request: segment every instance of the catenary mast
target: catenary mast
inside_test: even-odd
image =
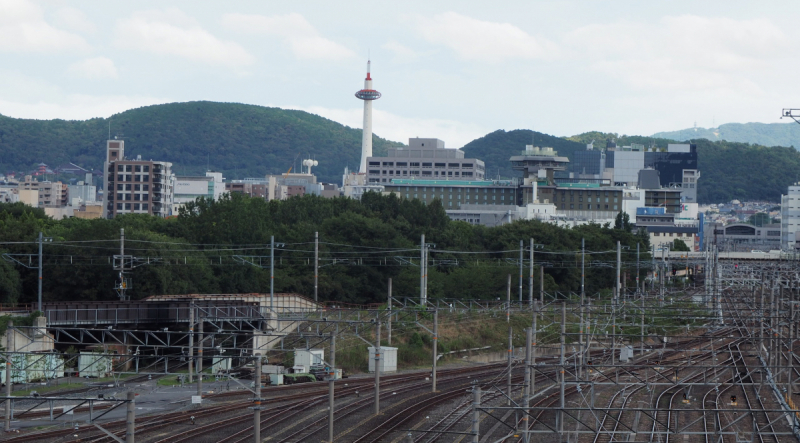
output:
[[[372,156],[372,101],[381,98],[381,93],[372,88],[372,80],[370,74],[370,61],[368,61],[367,72],[365,80],[364,88],[355,93],[356,97],[364,101],[363,122],[362,149],[359,173],[367,173],[367,158]]]

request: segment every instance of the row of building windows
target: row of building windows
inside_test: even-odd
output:
[[[473,169],[473,163],[440,163],[422,162],[421,167],[426,168],[434,167],[439,168],[462,168]],[[383,166],[412,167],[420,167],[420,166],[420,162],[377,162],[373,161],[369,162],[369,166]]]
[[[117,190],[126,190],[130,191],[131,190],[138,191],[142,190],[143,191],[149,191],[149,184],[141,184],[143,185],[135,184],[136,185],[128,184],[118,184],[117,186]]]
[[[117,196],[117,200],[126,200],[131,201],[129,200],[140,201],[148,201],[149,199],[149,194],[132,194],[128,193],[126,194],[122,193],[118,193]]]
[[[606,197],[609,196],[609,191],[585,191],[587,196],[596,195],[594,196],[600,197],[601,195]],[[576,191],[579,197],[584,195],[584,191],[582,190],[575,191],[573,190],[568,190],[570,196],[574,195]],[[565,190],[561,190],[559,191],[563,197],[568,192]]]
[[[494,188],[490,189],[484,188],[470,188],[460,188],[465,190],[468,195],[473,189],[477,193],[481,193],[485,194],[490,192],[497,195],[499,189],[501,195],[507,191],[512,194],[516,189],[502,188]],[[429,187],[422,186],[424,187],[414,186],[412,191],[418,191],[427,192]],[[429,189],[433,192],[445,192],[443,188],[439,187],[432,187]],[[404,190],[407,192],[411,191],[412,186],[406,186]],[[448,186],[448,192],[453,193],[453,188]],[[403,186],[398,189],[403,191]]]
[[[441,194],[438,196],[434,194],[430,194],[430,199],[440,198],[441,200],[445,200],[445,194]],[[417,193],[413,193],[413,198],[427,199],[429,194],[422,194],[420,198]],[[492,195],[492,201],[497,201],[497,195]],[[500,201],[505,201],[505,195],[500,195]],[[466,202],[469,203],[470,197],[468,194],[465,198]],[[456,197],[457,200],[461,200],[462,197],[459,193]],[[488,201],[488,195],[483,195],[484,201]],[[409,193],[405,193],[406,198],[410,198],[411,194]],[[453,196],[451,193],[449,196],[449,200],[453,200]],[[479,196],[475,196],[476,202],[480,200]],[[512,196],[509,196],[509,201],[513,200]]]
[[[598,203],[604,202],[601,200],[603,197],[595,197],[595,203]],[[566,199],[565,196],[562,193],[561,201],[565,203]],[[591,197],[587,197],[587,203],[591,203],[593,201]],[[583,197],[578,197],[578,202],[581,203],[583,202]],[[609,199],[608,197],[604,197],[604,200],[605,203],[609,203]],[[614,203],[618,203],[618,198],[614,197],[613,201]],[[574,202],[574,197],[570,195],[570,202]]]
[[[407,175],[416,176],[454,176],[473,177],[473,172],[469,171],[460,172],[458,171],[447,171],[447,175],[444,171],[435,171],[405,170],[369,170],[368,173],[374,175],[386,175],[409,176]]]
[[[685,234],[681,233],[663,233],[664,238],[665,237],[669,236],[670,237],[681,237]],[[653,233],[653,236],[657,237],[662,235],[662,233],[655,232],[657,233]],[[685,237],[692,237],[693,235],[694,234],[688,233],[687,234],[686,232]]]
[[[128,182],[132,181],[141,182],[149,182],[150,178],[149,174],[138,175],[126,174],[118,174],[117,177],[117,181],[122,182]]]
[[[608,204],[604,205],[597,204],[591,205],[593,204],[587,204],[586,207],[587,210],[612,210]],[[567,209],[565,203],[560,204],[560,209],[565,210]],[[578,204],[577,210],[584,210],[583,204]],[[572,210],[576,209],[574,204],[570,204],[568,209]],[[618,205],[613,205],[613,210],[618,212]]]
[[[125,210],[142,210],[146,211],[149,210],[149,204],[147,203],[143,203],[141,204],[137,203],[131,204],[133,203],[117,203],[117,210],[119,211],[124,209]]]
[[[150,166],[148,165],[117,165],[117,172],[150,172]]]

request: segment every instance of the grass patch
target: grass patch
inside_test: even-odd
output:
[[[42,394],[62,390],[74,389],[79,388],[87,386],[82,383],[64,383],[56,386],[43,386],[22,390],[12,392],[12,396],[25,396],[29,395],[34,391],[41,395]]]

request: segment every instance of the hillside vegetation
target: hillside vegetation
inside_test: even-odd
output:
[[[88,169],[100,169],[105,156],[105,145],[111,124],[111,136],[119,135],[125,140],[126,156],[173,162],[175,175],[203,174],[208,168],[223,172],[226,178],[262,177],[269,173],[282,173],[305,158],[316,158],[320,165],[313,171],[323,181],[340,183],[344,167],[358,168],[361,149],[361,131],[306,112],[232,103],[207,102],[203,101],[149,106],[126,111],[106,119],[102,118],[80,121],[19,119],[0,116],[0,172],[32,170],[35,164],[42,162],[55,166],[71,161]],[[373,136],[373,149],[376,154],[384,154],[389,146],[403,145]]]
[[[758,144],[764,146],[800,147],[800,125],[794,122],[786,123],[730,123],[721,125],[716,128],[689,128],[676,131],[657,132],[653,137],[677,140],[691,140],[706,139],[712,141],[724,141]]]
[[[529,130],[515,130],[511,131],[499,130],[472,141],[461,148],[465,153],[465,157],[481,159],[485,162],[487,178],[497,178],[498,174],[504,178],[520,176],[520,173],[512,170],[509,158],[525,150],[526,145],[534,144],[535,146],[552,147],[557,151],[560,156],[567,156],[571,157],[573,152],[586,149],[585,143],[579,143],[561,138]]]

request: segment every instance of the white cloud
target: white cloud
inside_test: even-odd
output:
[[[275,36],[287,43],[296,57],[300,59],[323,60],[339,60],[353,58],[356,54],[346,47],[322,36],[302,15],[295,13],[284,15],[269,16],[250,14],[231,13],[224,15],[222,21],[224,25],[232,30],[250,34]]]
[[[70,7],[63,7],[56,11],[55,16],[57,22],[64,27],[76,32],[94,34],[97,29],[94,23],[90,21],[86,15],[81,10]]]
[[[383,138],[408,144],[408,139],[412,137],[429,137],[444,140],[447,148],[459,148],[473,140],[483,136],[489,131],[478,125],[443,119],[431,119],[408,117],[402,116],[378,109],[373,109],[373,133]],[[361,128],[363,123],[363,109],[359,108],[349,109],[340,109],[317,106],[306,107],[280,106],[285,109],[296,109],[315,114],[354,128]]]
[[[115,64],[111,59],[104,57],[94,57],[75,62],[69,66],[68,71],[71,74],[78,77],[90,79],[95,79],[118,78],[118,73]]]
[[[30,52],[48,52],[74,50],[83,51],[90,47],[82,37],[56,28],[45,21],[40,6],[25,0],[0,0],[0,51],[25,53]]]
[[[462,59],[475,61],[498,62],[508,59],[534,59],[551,58],[556,55],[557,48],[554,43],[546,39],[534,37],[518,27],[508,23],[502,23],[479,20],[453,12],[447,12],[430,18],[417,16],[414,30],[430,43],[446,46],[458,54]]]
[[[576,29],[565,37],[565,44],[573,50],[575,58],[585,59],[593,69],[619,79],[636,89],[668,91],[695,91],[742,94],[759,94],[763,87],[753,78],[754,74],[771,69],[774,63],[790,52],[789,39],[777,26],[764,19],[738,20],[721,17],[712,18],[685,15],[674,17],[665,17],[655,24],[622,22],[590,25]]]
[[[83,120],[100,117],[104,118],[134,108],[156,104],[169,103],[175,101],[163,98],[144,96],[113,96],[109,95],[93,96],[81,94],[70,94],[54,98],[36,101],[15,101],[0,99],[0,114],[10,117],[33,119],[54,119]]]
[[[194,20],[178,9],[171,8],[163,11],[146,11],[134,13],[131,17],[118,22],[116,32],[116,44],[121,47],[145,51],[163,55],[176,56],[195,61],[212,64],[241,66],[253,63],[254,57],[236,43],[219,39],[204,29]]]
[[[405,63],[412,62],[418,59],[419,56],[416,51],[394,40],[389,41],[380,47],[393,53],[395,62]]]

